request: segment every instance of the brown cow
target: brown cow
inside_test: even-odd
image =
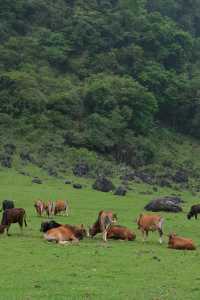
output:
[[[185,238],[177,236],[175,233],[168,235],[169,239],[168,244],[168,248],[176,249],[181,250],[195,250],[196,248],[194,244],[192,239]]]
[[[48,241],[54,241],[57,243],[61,244],[65,244],[69,242],[69,241],[73,242],[77,242],[87,235],[86,229],[84,228],[83,224],[79,226],[75,226],[71,225],[68,224],[64,225],[54,222],[56,221],[51,221],[49,222],[45,222],[41,224],[41,229],[40,231],[44,232],[44,238]]]
[[[93,226],[89,229],[89,233],[91,237],[93,237],[98,233],[103,233],[103,239],[106,243],[107,239],[107,232],[111,224],[116,223],[117,219],[117,217],[115,213],[114,215],[112,211],[103,211],[103,210],[99,212],[97,221],[93,224]]]
[[[57,214],[62,212],[66,214],[68,217],[69,213],[69,205],[67,201],[61,200],[57,200],[57,201],[52,203],[52,211],[54,215],[58,215]]]
[[[20,227],[20,228],[22,232],[23,226],[23,221],[26,227],[27,226],[26,219],[26,214],[24,209],[22,208],[12,208],[10,209],[6,209],[3,213],[2,219],[0,227],[0,233],[4,233],[5,228],[7,231],[7,235],[9,235],[8,230],[9,232],[10,225],[13,223],[18,223]]]
[[[135,240],[136,236],[134,232],[126,227],[125,226],[117,225],[111,225],[107,232],[107,238],[110,239],[118,239],[122,240],[131,241]]]
[[[145,233],[147,238],[149,231],[158,231],[160,236],[159,242],[162,243],[162,238],[163,232],[162,227],[164,220],[161,216],[157,215],[152,215],[140,214],[140,215],[137,221],[138,227],[141,231],[143,236],[143,241],[145,241]]]

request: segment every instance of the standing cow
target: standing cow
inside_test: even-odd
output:
[[[200,212],[200,204],[196,204],[196,205],[191,206],[189,213],[187,214],[187,218],[190,219],[194,216],[196,220],[197,218],[197,216]]]
[[[22,208],[12,208],[10,209],[6,209],[3,213],[2,219],[0,227],[0,233],[4,233],[5,229],[7,230],[7,235],[9,235],[8,230],[9,232],[10,225],[13,223],[18,223],[20,227],[20,228],[22,232],[23,226],[23,221],[26,227],[27,226],[26,219],[26,214],[24,209]]]
[[[51,210],[54,215],[56,215],[62,212],[63,213],[67,215],[68,217],[69,213],[69,205],[67,201],[65,200],[66,201],[62,200],[57,200],[57,201],[52,203]]]
[[[138,227],[138,229],[140,229],[143,236],[143,241],[145,241],[145,240],[148,236],[149,231],[158,231],[160,237],[159,242],[162,243],[163,230],[162,229],[163,224],[164,220],[161,216],[157,215],[152,215],[140,214],[140,215],[137,221]],[[146,238],[145,236],[146,234]]]
[[[102,233],[103,235],[103,239],[106,243],[107,239],[107,234],[108,230],[113,223],[116,223],[117,219],[117,217],[115,213],[114,215],[112,211],[103,211],[103,210],[99,212],[97,221],[93,224],[93,226],[89,229],[89,233],[91,237],[93,237],[98,233]]]

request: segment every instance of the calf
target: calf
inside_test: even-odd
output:
[[[54,221],[49,221],[51,222],[42,222],[40,231],[44,232],[44,238],[48,241],[54,241],[60,244],[64,244],[70,241],[77,242],[82,239],[87,235],[86,229],[84,228],[83,224],[79,226],[75,226],[67,224],[65,225],[60,224]]]
[[[93,226],[89,229],[89,233],[91,237],[93,237],[98,233],[103,233],[103,239],[106,243],[107,239],[107,233],[110,226],[114,223],[116,223],[117,219],[117,217],[115,213],[114,215],[112,211],[103,211],[103,210],[99,212],[97,221],[93,224]]]
[[[2,210],[5,211],[7,209],[14,208],[14,202],[11,200],[4,200],[2,203],[2,208],[0,211],[2,211]]]
[[[162,242],[162,238],[163,232],[162,228],[164,220],[161,216],[157,215],[146,215],[140,214],[140,215],[137,221],[138,227],[141,231],[143,236],[143,241],[145,241],[145,233],[147,238],[149,231],[158,231],[160,238],[159,240],[161,244]]]
[[[110,239],[118,239],[122,240],[131,241],[135,240],[136,236],[134,232],[127,228],[127,227],[119,225],[111,225],[107,232],[107,238]]]
[[[196,204],[196,205],[191,206],[190,210],[187,215],[187,218],[190,219],[194,216],[196,220],[197,218],[197,216],[200,212],[200,204]]]
[[[9,232],[10,225],[13,223],[18,223],[20,227],[20,228],[22,232],[23,226],[23,221],[26,227],[27,226],[26,219],[26,214],[24,209],[22,208],[12,208],[10,209],[6,209],[3,213],[2,219],[0,227],[0,233],[4,233],[5,228],[7,231],[7,235],[9,235],[8,230]]]
[[[168,235],[169,239],[168,244],[168,248],[176,249],[181,250],[195,250],[196,248],[192,240],[192,239],[185,238],[177,236],[176,235],[175,233]]]
[[[54,204],[53,202],[52,210],[54,214],[54,215],[58,215],[57,214],[62,212],[66,214],[68,217],[69,211],[69,205],[67,201],[61,200],[57,200]]]

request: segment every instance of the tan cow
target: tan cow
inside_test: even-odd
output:
[[[192,239],[185,238],[178,236],[174,233],[168,235],[169,239],[168,244],[168,248],[176,249],[181,250],[195,250],[196,248]]]
[[[162,238],[163,232],[162,227],[164,220],[161,216],[157,215],[153,215],[141,214],[140,215],[137,221],[138,227],[141,231],[143,236],[143,242],[147,238],[149,231],[158,231],[160,237],[159,242],[162,243]],[[146,234],[146,238],[145,236]]]
[[[87,236],[87,232],[83,224],[79,225],[80,226],[75,226],[67,224],[63,225],[58,223],[53,220],[52,221],[42,222],[40,231],[44,233],[44,236],[45,240],[50,241],[54,241],[60,244],[66,244],[69,242],[77,242]]]
[[[116,223],[117,219],[117,215],[115,213],[114,215],[112,211],[103,211],[103,210],[99,212],[97,221],[93,224],[93,226],[89,229],[89,233],[91,237],[93,237],[98,233],[102,233],[103,235],[103,239],[106,243],[107,239],[107,233],[110,226],[114,223]]]
[[[57,201],[52,203],[52,211],[54,215],[58,215],[57,214],[62,212],[68,216],[69,214],[69,205],[67,201],[65,200],[66,201],[62,200],[57,200]]]

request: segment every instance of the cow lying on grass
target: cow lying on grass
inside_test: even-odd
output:
[[[131,241],[135,240],[136,236],[134,232],[128,228],[124,226],[118,225],[111,225],[108,230],[107,233],[107,239],[116,239],[122,240]]]
[[[195,250],[196,248],[192,240],[192,239],[185,238],[177,236],[175,233],[168,235],[169,239],[168,244],[168,248],[176,249],[181,250]]]
[[[63,225],[56,222],[52,220],[53,221],[42,222],[40,231],[44,233],[44,238],[48,241],[53,241],[60,244],[65,244],[69,242],[78,242],[86,236],[87,236],[87,232],[83,225],[83,224],[79,226],[75,226],[67,224]]]
[[[197,216],[200,212],[200,204],[196,204],[196,205],[191,206],[189,213],[187,214],[187,218],[190,219],[194,216],[196,220],[197,218]]]
[[[164,220],[161,216],[157,215],[152,215],[140,214],[140,215],[137,221],[138,227],[141,231],[143,236],[143,241],[145,241],[145,240],[148,236],[149,231],[158,231],[160,237],[159,242],[162,243],[163,230],[162,229],[163,224]],[[146,234],[146,238],[145,236]]]
[[[93,226],[89,229],[89,233],[91,237],[93,237],[97,234],[99,233],[103,233],[103,239],[106,243],[107,239],[107,233],[110,226],[114,223],[116,223],[117,219],[117,217],[115,213],[114,215],[112,211],[103,211],[103,210],[99,212],[97,221],[93,224]]]
[[[23,221],[26,227],[27,225],[26,221],[26,217],[25,210],[22,208],[12,208],[10,209],[6,209],[3,213],[2,219],[0,227],[0,233],[4,233],[5,229],[7,230],[7,234],[9,237],[9,233],[8,232],[11,224],[14,223],[18,223],[20,227],[20,228],[22,232],[23,226]]]

